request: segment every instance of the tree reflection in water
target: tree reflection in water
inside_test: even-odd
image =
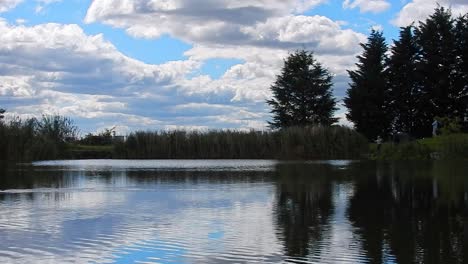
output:
[[[358,255],[361,248],[367,257],[360,261],[372,263],[468,263],[468,164],[457,162],[402,162],[388,163],[356,162],[341,170],[331,165],[313,163],[283,164],[277,165],[275,178],[276,190],[275,220],[277,225],[278,239],[284,244],[285,255],[310,261],[328,259],[330,247],[337,246],[331,244],[331,229],[336,228],[336,223],[332,222],[337,212],[335,207],[337,192],[352,191],[349,199],[345,201],[346,212],[345,216],[352,226],[353,238],[360,246],[354,253]]]
[[[309,255],[311,248],[317,251],[329,224],[329,219],[333,212],[331,175],[332,171],[329,165],[324,164],[311,166],[307,164],[281,164],[276,167],[276,203],[275,212],[279,235],[280,240],[285,244],[285,255],[293,257],[305,257]]]
[[[258,171],[206,171],[172,170],[167,171],[151,170],[90,170],[51,168],[32,168],[28,166],[13,167],[8,164],[0,164],[0,201],[13,200],[27,206],[36,204],[46,206],[51,199],[70,199],[72,193],[79,204],[88,194],[79,188],[91,188],[92,193],[107,192],[112,198],[115,190],[124,191],[129,188],[136,193],[148,189],[157,191],[147,192],[150,196],[143,199],[154,199],[160,184],[190,189],[194,186],[224,186],[227,191],[239,184],[248,193],[260,190],[275,190],[273,221],[277,237],[268,243],[279,243],[284,249],[284,258],[303,261],[320,262],[418,263],[468,263],[468,162],[442,162],[399,162],[391,163],[357,162],[338,167],[329,163],[278,163],[274,170]],[[49,192],[2,192],[8,190],[41,189],[50,188]],[[102,204],[102,210],[112,208],[112,200],[104,200]],[[59,211],[55,211],[57,220],[62,216]],[[232,203],[225,203],[222,207],[229,207]],[[271,197],[270,193],[262,193],[266,197]],[[255,188],[259,184],[267,188]],[[200,188],[208,192],[210,188]],[[58,191],[54,188],[64,188]],[[156,196],[160,199],[168,198]]]
[[[376,164],[375,173],[363,173],[362,168],[356,171],[361,173],[355,176],[355,195],[350,201],[348,211],[349,219],[357,229],[362,239],[362,243],[372,263],[385,263],[385,249],[389,248],[397,263],[466,263],[468,250],[467,223],[467,166],[459,163],[442,162],[432,163],[410,163]]]

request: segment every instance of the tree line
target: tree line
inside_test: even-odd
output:
[[[405,133],[415,138],[421,138],[431,135],[431,128],[434,118],[458,124],[468,115],[468,15],[452,18],[451,11],[439,6],[433,14],[416,26],[414,24],[401,28],[398,39],[389,48],[381,31],[372,30],[366,43],[361,44],[363,51],[357,59],[356,69],[347,71],[351,81],[343,102],[348,110],[347,119],[353,122],[356,130],[364,135],[370,140],[398,133]],[[312,51],[299,50],[290,55],[286,60],[280,74],[271,88],[274,97],[266,102],[271,106],[273,118],[269,125],[273,128],[296,126],[321,125],[330,126],[338,120],[332,116],[336,109],[337,100],[332,96],[332,74],[314,59]]]
[[[139,131],[131,133],[124,142],[115,143],[114,158],[129,159],[360,159],[368,152],[367,140],[360,134],[350,128],[337,126],[332,127],[316,126],[314,127],[293,127],[272,131],[247,131],[215,130],[202,132],[198,131],[159,131],[149,132]]]
[[[136,131],[129,134],[125,140],[112,140],[112,135],[110,129],[95,136],[87,135],[79,140],[78,135],[78,128],[71,119],[60,116],[44,116],[39,119],[33,118],[25,119],[15,118],[5,121],[0,118],[0,160],[15,161],[85,158],[153,159],[360,159],[368,152],[367,140],[360,134],[350,128],[337,126],[331,127],[318,126],[314,127],[292,127],[274,131],[245,131],[223,130],[197,131],[156,131],[152,132]]]
[[[343,102],[348,109],[347,118],[354,123],[355,130],[334,125],[337,121],[334,114],[338,100],[333,96],[333,75],[315,59],[312,52],[299,50],[289,55],[271,88],[273,96],[267,102],[271,107],[272,119],[269,123],[272,131],[226,131],[222,130],[201,132],[174,131],[132,132],[125,142],[111,142],[111,130],[97,136],[89,135],[77,144],[115,144],[113,157],[124,158],[347,158],[359,158],[368,145],[360,134],[371,140],[398,132],[406,133],[417,139],[431,134],[430,126],[435,116],[458,122],[468,114],[468,15],[453,18],[449,10],[439,6],[434,13],[417,26],[411,25],[401,28],[399,39],[388,48],[382,32],[372,30],[366,43],[361,44],[363,52],[358,58],[355,70],[348,71],[351,83]],[[4,122],[4,110],[0,108],[0,160],[23,160],[65,158],[69,157],[69,139],[76,138],[78,129],[69,118],[57,116],[45,116],[41,119],[14,119]]]
[[[72,120],[68,118],[60,116],[49,116],[45,115],[41,118],[30,118],[26,119],[14,118],[4,122],[3,114],[6,110],[0,109],[0,160],[7,160],[11,161],[28,160],[55,159],[68,157],[67,142],[76,138],[78,133],[78,128],[74,124]]]
[[[389,49],[386,44],[382,32],[372,31],[366,43],[362,45],[364,51],[362,55],[358,57],[357,69],[349,72],[351,83],[344,102],[348,110],[347,118],[354,123],[356,130],[363,134],[370,139],[388,135],[395,131],[407,133],[414,137],[419,138],[429,136],[434,118],[445,118],[460,122],[468,113],[468,19],[467,15],[456,18],[452,17],[450,10],[440,7],[424,21],[420,22],[418,26],[412,25],[401,28],[399,37]]]

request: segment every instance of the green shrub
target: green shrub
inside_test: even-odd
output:
[[[442,157],[447,158],[453,159],[458,158],[468,158],[468,134],[450,134],[452,135],[438,137],[437,139],[439,142],[437,151],[441,152]]]
[[[44,116],[40,121],[34,118],[23,120],[19,118],[13,118],[5,122],[0,122],[0,160],[19,161],[30,160],[49,159],[66,158],[68,153],[66,141],[76,136],[77,128],[70,119],[58,116]]]
[[[130,134],[125,142],[116,144],[114,150],[117,158],[157,159],[170,158],[187,159],[185,158],[226,159],[340,159],[360,158],[367,152],[368,144],[367,140],[361,135],[349,128],[339,126],[327,127],[295,127],[273,131],[238,131],[226,130],[201,132],[197,131],[190,132],[184,131],[164,131],[146,132],[140,131]]]
[[[400,144],[384,143],[379,151],[377,151],[377,147],[374,143],[371,148],[371,158],[385,160],[416,160],[439,159],[468,159],[468,134],[448,134],[450,135],[445,135],[429,138],[407,143]]]
[[[410,142],[406,143],[398,144],[388,143],[382,144],[380,151],[374,148],[371,156],[375,159],[384,160],[426,160],[431,158],[431,150],[426,146],[417,142]]]

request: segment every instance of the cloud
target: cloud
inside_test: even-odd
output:
[[[36,14],[42,13],[44,12],[44,8],[49,5],[55,3],[62,2],[62,0],[36,0],[37,4],[38,3],[35,9]]]
[[[346,9],[350,9],[359,8],[361,13],[371,12],[372,13],[379,13],[388,10],[391,6],[391,5],[388,1],[384,0],[344,0],[343,4],[343,8]]]
[[[271,95],[269,88],[283,64],[283,60],[291,51],[305,47],[315,52],[320,61],[336,75],[338,80],[347,80],[346,66],[353,65],[355,57],[360,50],[359,42],[365,42],[366,36],[348,29],[342,29],[342,22],[332,20],[326,17],[317,15],[313,16],[293,15],[294,10],[298,6],[292,1],[269,1],[268,9],[264,7],[264,1],[238,1],[236,5],[231,5],[232,1],[219,1],[212,5],[194,6],[192,1],[175,1],[170,5],[159,2],[158,8],[148,7],[148,3],[143,7],[136,2],[95,1],[88,10],[86,22],[100,22],[124,29],[133,37],[156,38],[165,33],[193,44],[193,48],[184,54],[193,60],[202,61],[215,58],[232,59],[242,59],[244,63],[232,66],[220,79],[214,80],[208,76],[199,76],[190,80],[185,80],[181,88],[193,97],[208,97],[216,103],[233,104],[255,102],[257,107],[262,104],[262,112],[266,115],[268,110],[264,103]],[[343,94],[348,81],[341,81],[336,88],[339,95]],[[313,5],[318,4],[322,1],[316,1]]]
[[[24,0],[0,0],[0,13],[6,12],[14,8]]]
[[[187,59],[155,65],[142,62],[124,55],[101,35],[86,35],[79,25],[43,24],[30,27],[23,25],[10,25],[0,20],[0,33],[3,38],[0,49],[0,104],[11,113],[23,116],[39,115],[43,113],[67,115],[75,119],[85,132],[91,132],[99,128],[118,126],[122,133],[138,129],[193,128],[265,128],[270,115],[265,100],[271,96],[269,88],[283,65],[283,61],[290,51],[304,47],[314,51],[317,59],[335,75],[335,93],[340,99],[344,94],[348,80],[346,69],[353,67],[356,55],[361,52],[359,43],[366,41],[366,35],[342,27],[344,23],[321,16],[305,16],[295,14],[325,2],[327,0],[292,1],[263,0],[247,1],[207,0],[205,5],[186,0],[168,1],[115,1],[101,0],[92,2],[85,19],[87,23],[100,22],[123,29],[134,37],[155,38],[167,34],[192,44],[192,48],[184,53]],[[200,74],[201,66],[212,58],[223,59],[241,59],[241,63],[231,66],[219,79]]]
[[[1,20],[0,25],[0,32],[2,39],[0,46],[1,69],[0,74],[0,93],[7,104],[14,101],[16,105],[10,106],[8,110],[20,115],[61,114],[81,118],[100,118],[114,116],[116,121],[124,119],[126,123],[141,124],[158,124],[157,120],[139,115],[127,107],[127,102],[132,99],[137,99],[140,93],[147,91],[156,94],[161,94],[161,98],[173,95],[170,86],[197,67],[199,63],[190,60],[169,62],[159,65],[149,65],[125,56],[118,51],[112,44],[104,40],[102,35],[87,36],[78,25],[43,24],[32,27],[9,25]]]
[[[120,28],[124,28],[132,36],[147,38],[156,38],[164,34],[168,34],[191,43],[229,43],[234,44],[248,40],[248,36],[241,29],[245,26],[254,25],[260,22],[264,22],[270,18],[288,15],[296,11],[305,11],[328,0],[257,0],[253,1],[245,0],[230,1],[226,0],[206,0],[202,2],[188,0],[166,1],[132,1],[128,0],[118,1],[101,0],[93,2],[89,8],[85,19],[86,23],[100,22]]]
[[[101,35],[86,35],[78,25],[43,24],[31,27],[20,25],[9,25],[4,21],[0,21],[0,30],[3,40],[0,44],[0,104],[8,109],[9,114],[25,117],[38,116],[42,114],[59,114],[69,116],[78,121],[84,132],[91,132],[101,128],[117,125],[122,132],[128,132],[136,129],[191,128],[204,124],[212,128],[263,128],[265,123],[264,97],[258,96],[268,89],[269,81],[262,82],[262,86],[248,91],[251,86],[260,83],[253,81],[248,87],[241,87],[243,82],[234,81],[233,77],[226,76],[225,81],[213,80],[208,76],[188,77],[189,74],[200,67],[201,61],[193,60],[173,61],[158,65],[147,64],[127,57],[121,53]],[[262,102],[256,106],[255,100]],[[271,72],[269,77],[274,76]]]
[[[294,49],[302,47],[306,47],[320,54],[347,54],[355,52],[358,44],[362,39],[362,35],[351,30],[344,30],[338,22],[335,22],[326,17],[317,15],[315,16],[290,16],[274,18],[269,19],[263,23],[259,23],[254,26],[242,28],[241,31],[245,33],[248,37],[247,43],[251,45],[290,49]]]
[[[424,21],[428,16],[432,14],[437,5],[443,6],[452,9],[452,14],[456,16],[461,15],[468,13],[468,3],[464,0],[413,0],[405,5],[392,21],[393,24],[397,26],[405,26],[409,25],[414,22]]]

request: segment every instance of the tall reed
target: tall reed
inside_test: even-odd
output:
[[[42,120],[33,118],[24,120],[17,118],[13,118],[7,121],[0,122],[0,160],[16,161],[33,160],[48,159],[67,158],[67,140],[76,137],[77,128],[70,119],[59,116],[43,116]]]
[[[250,131],[214,130],[205,132],[195,131],[138,131],[130,134],[125,142],[116,143],[114,151],[115,158],[147,159],[346,159],[361,158],[367,151],[368,142],[364,137],[350,128],[338,126],[328,127],[295,127],[274,131]]]

